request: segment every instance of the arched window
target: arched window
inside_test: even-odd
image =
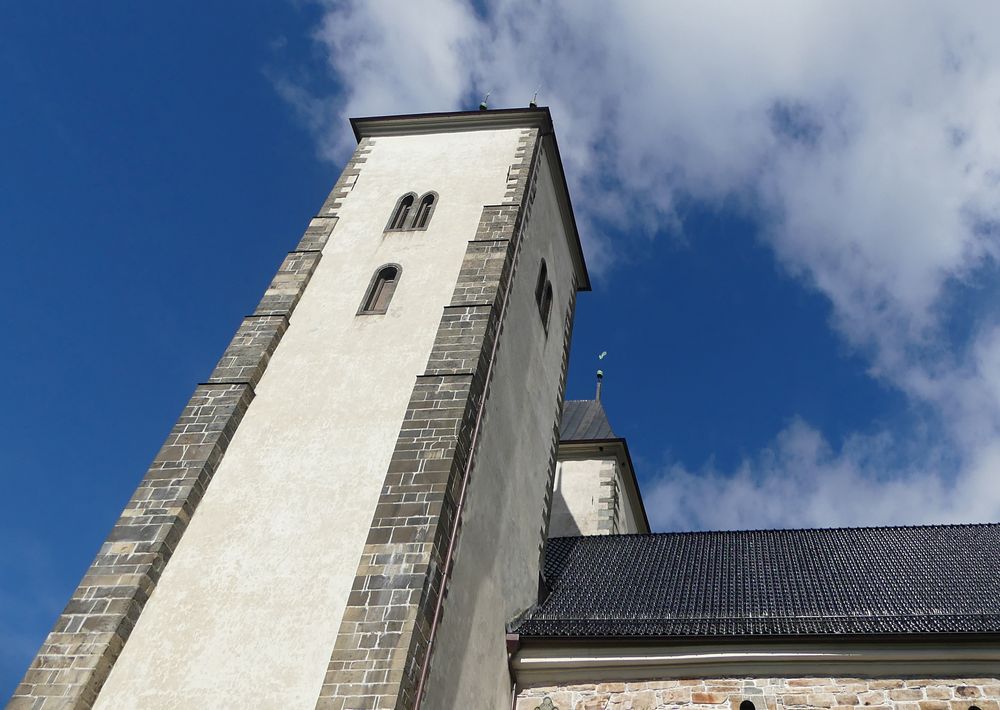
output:
[[[401,267],[396,264],[390,264],[381,267],[375,272],[360,308],[357,314],[385,314],[401,274]]]
[[[552,286],[547,274],[547,266],[544,259],[542,259],[535,289],[535,298],[541,320],[546,331],[553,298],[553,291]]]
[[[740,703],[739,710],[755,710],[755,706],[753,702],[749,700],[745,700]]]
[[[400,198],[397,203],[390,220],[386,228],[388,230],[400,230],[409,228],[409,219],[416,197],[415,193],[408,193]]]
[[[428,192],[421,197],[413,221],[413,229],[424,229],[427,227],[437,202],[437,197],[436,193]]]

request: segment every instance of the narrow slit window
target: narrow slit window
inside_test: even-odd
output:
[[[545,260],[542,258],[538,277],[536,282],[535,295],[535,299],[541,313],[541,305],[545,284],[547,280],[547,266]]]
[[[415,196],[412,192],[399,199],[386,230],[401,230],[408,228],[410,215],[415,200]]]
[[[549,314],[553,297],[553,292],[551,282],[548,277],[546,261],[543,258],[540,263],[540,267],[535,289],[535,298],[538,311],[544,328],[547,333]]]
[[[358,314],[382,314],[386,313],[388,306],[398,282],[401,269],[398,265],[387,265],[382,267],[375,273],[367,291]]]
[[[427,193],[421,198],[414,217],[413,226],[414,229],[425,229],[428,225],[432,214],[436,205],[437,199],[435,193]]]
[[[539,306],[541,319],[544,327],[547,333],[548,322],[553,298],[553,289],[550,281],[546,281],[541,302]]]

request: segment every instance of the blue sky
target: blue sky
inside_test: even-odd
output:
[[[1000,502],[1000,339],[996,260],[1000,219],[1000,55],[982,28],[1000,26],[993,8],[968,4],[960,15],[934,5],[881,5],[860,23],[838,6],[789,4],[748,16],[742,8],[631,6],[628,14],[588,1],[542,7],[516,0],[472,5],[436,0],[419,11],[376,4],[252,3],[138,4],[15,3],[0,18],[0,136],[0,247],[6,268],[1,363],[6,376],[5,408],[0,409],[0,460],[9,506],[0,523],[0,692],[12,689],[136,485],[196,383],[206,375],[335,180],[351,144],[347,116],[469,108],[489,89],[493,106],[524,105],[541,84],[540,103],[551,105],[596,288],[579,299],[568,394],[591,397],[598,354],[605,350],[605,403],[616,431],[629,439],[654,526],[673,529],[997,520]]]

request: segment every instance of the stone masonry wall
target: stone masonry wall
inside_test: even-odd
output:
[[[208,380],[198,387],[46,640],[7,705],[8,710],[87,710],[92,707],[219,465],[235,432],[254,397],[254,390],[289,323],[289,319],[321,257],[321,253],[336,224],[341,200],[349,193],[371,148],[372,138],[363,138],[318,216],[312,219],[296,249],[287,255],[254,312],[245,318]]]
[[[485,207],[477,241],[470,242],[452,303],[445,307],[425,373],[418,376],[389,466],[316,708],[335,710],[363,708],[403,708],[412,706],[416,678],[427,647],[433,602],[441,591],[443,559],[463,471],[471,451],[471,438],[476,410],[486,390],[486,359],[500,326],[494,305],[509,274],[511,244],[508,240],[496,241],[499,235],[511,235],[518,208]],[[485,303],[468,302],[469,293],[478,289],[483,284]]]
[[[713,710],[740,710],[741,702],[750,701],[755,710],[798,710],[807,708],[885,710],[1000,710],[1000,677],[985,678],[935,679],[791,678],[742,678],[587,684],[527,688],[520,691],[515,710],[664,710],[668,709]]]
[[[420,671],[427,654],[435,605],[446,584],[443,575],[448,538],[455,519],[463,474],[470,457],[477,410],[489,393],[489,356],[501,330],[506,284],[513,278],[523,215],[520,201],[535,152],[538,129],[524,129],[508,179],[504,205],[484,206],[474,239],[470,240],[450,304],[445,307],[425,372],[417,378],[394,450],[317,704],[317,710],[404,710],[414,705]]]

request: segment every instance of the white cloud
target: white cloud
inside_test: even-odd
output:
[[[1000,331],[995,329],[997,304],[982,304],[968,342],[950,341],[942,328],[950,317],[948,290],[996,276],[1000,234],[1000,41],[1000,5],[991,2],[765,3],[691,3],[499,0],[478,13],[467,3],[439,0],[432,3],[329,3],[317,37],[345,91],[335,102],[309,97],[288,83],[281,90],[310,119],[328,157],[341,157],[349,144],[346,116],[466,108],[468,99],[492,88],[492,105],[525,105],[537,85],[543,85],[541,102],[552,106],[593,270],[612,278],[615,252],[596,229],[603,219],[639,233],[683,228],[674,206],[681,197],[753,209],[778,262],[832,301],[835,327],[848,343],[870,357],[871,373],[937,414],[951,467],[939,473],[940,462],[925,451],[905,465],[894,459],[861,466],[851,445],[832,453],[817,443],[798,469],[764,462],[769,454],[783,461],[811,429],[802,423],[779,435],[773,447],[735,473],[702,472],[700,478],[675,467],[661,489],[691,498],[707,480],[738,508],[741,500],[754,500],[753,510],[773,510],[772,523],[903,520],[903,501],[934,519],[961,516],[958,492],[974,495],[998,517],[1000,508],[987,467],[1000,440]],[[802,470],[823,473],[833,483],[819,489],[823,496],[856,489],[881,502],[863,519],[810,496]],[[784,484],[811,503],[783,514],[761,499]],[[873,445],[882,438],[868,433],[855,439]]]
[[[426,0],[422,2],[331,3],[315,36],[327,48],[330,67],[335,74],[347,81],[348,91],[333,122],[324,127],[324,147],[328,157],[340,156],[353,142],[345,119],[353,116],[440,111],[457,106],[470,84],[469,68],[465,59],[474,49],[473,42],[482,29],[469,6],[449,0]]]
[[[795,421],[778,435],[772,445],[739,466],[735,472],[719,472],[710,464],[695,472],[677,464],[667,466],[660,477],[644,486],[644,501],[655,529],[715,529],[969,522],[993,521],[1000,506],[1000,445],[994,444],[980,449],[969,465],[953,477],[942,474],[941,451],[929,451],[920,457],[920,465],[900,465],[895,448],[899,443],[886,433],[852,436],[839,451],[834,451],[820,433],[803,422]]]

